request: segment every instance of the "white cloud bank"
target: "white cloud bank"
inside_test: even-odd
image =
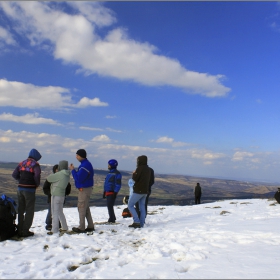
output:
[[[53,164],[62,159],[68,159],[70,162],[75,160],[75,154],[78,149],[82,148],[86,149],[88,156],[93,162],[96,168],[103,168],[111,157],[118,159],[121,170],[135,170],[136,162],[137,157],[144,154],[148,156],[148,164],[155,169],[157,173],[172,173],[189,175],[212,176],[219,176],[231,178],[249,178],[279,181],[280,156],[279,152],[272,153],[264,152],[254,153],[253,155],[248,151],[240,151],[239,155],[234,152],[221,153],[202,148],[183,148],[179,149],[171,148],[163,148],[144,146],[128,145],[116,142],[104,134],[100,134],[88,140],[80,138],[69,137],[65,137],[55,134],[21,131],[17,132],[10,130],[5,131],[0,129],[0,149],[1,159],[5,161],[19,161],[26,157],[29,151],[33,148],[37,148],[43,156],[41,162]],[[239,159],[233,162],[232,158]]]
[[[33,85],[15,81],[8,81],[4,79],[0,79],[0,107],[7,106],[35,109],[43,108],[54,109],[71,107],[73,108],[77,107],[98,106],[108,106],[108,103],[102,102],[97,98],[90,99],[84,96],[76,105],[74,102],[70,93],[68,89],[62,87],[48,86],[46,87]]]
[[[59,59],[65,62],[77,65],[87,74],[95,74],[112,77],[122,80],[130,80],[144,85],[153,86],[167,85],[180,88],[189,93],[198,94],[209,97],[219,97],[226,96],[230,89],[222,84],[223,75],[213,75],[192,71],[185,68],[175,59],[157,54],[157,48],[151,44],[136,41],[128,37],[123,28],[116,28],[109,31],[103,38],[98,35],[96,26],[109,26],[116,21],[112,11],[106,8],[102,4],[93,2],[51,2],[19,1],[15,2],[1,1],[0,7],[14,24],[14,32],[29,39],[31,45],[41,47],[52,51],[54,58]],[[68,5],[75,10],[68,13],[59,5]]]
[[[8,113],[4,113],[0,115],[0,121],[9,121],[18,123],[31,124],[43,124],[56,125],[60,125],[58,122],[52,119],[39,117],[39,115],[38,113],[22,115],[23,116],[19,116]]]

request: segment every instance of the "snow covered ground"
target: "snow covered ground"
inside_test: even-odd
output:
[[[279,266],[280,260],[280,205],[274,201],[263,199],[251,199],[247,200],[228,200],[192,206],[149,206],[146,227],[139,229],[127,228],[132,222],[131,218],[122,218],[121,214],[126,205],[115,206],[115,210],[119,224],[113,225],[106,225],[96,224],[96,230],[93,235],[81,234],[65,234],[60,237],[47,235],[44,222],[46,215],[46,210],[35,213],[32,231],[36,234],[21,241],[8,240],[0,243],[0,279],[7,279],[97,279],[158,279],[190,279],[203,278],[214,279],[223,278],[272,279],[280,278]],[[91,211],[95,222],[107,221],[107,207],[92,207]],[[70,228],[77,225],[78,213],[76,208],[68,208],[64,210]]]

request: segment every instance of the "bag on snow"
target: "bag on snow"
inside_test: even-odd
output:
[[[132,216],[128,208],[125,208],[122,213],[122,217],[124,218],[128,218],[132,217]]]
[[[14,236],[17,232],[17,227],[15,223],[16,218],[17,214],[16,206],[17,206],[16,202],[11,198],[6,196],[4,193],[0,198],[0,241],[3,241],[8,239]]]

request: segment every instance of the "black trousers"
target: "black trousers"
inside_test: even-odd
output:
[[[35,192],[23,191],[18,190],[17,194],[18,198],[18,230],[24,234],[27,234],[33,222],[35,206]]]
[[[201,196],[195,196],[195,204],[200,204],[200,200]]]
[[[109,217],[108,222],[110,222],[115,223],[116,217],[114,211],[114,206],[116,198],[115,199],[114,195],[109,195],[105,198],[107,198],[107,205]]]

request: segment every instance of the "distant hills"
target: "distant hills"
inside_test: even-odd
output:
[[[202,195],[201,202],[206,203],[219,200],[232,199],[267,198],[272,198],[280,185],[268,183],[243,181],[222,179],[179,175],[175,175],[159,174],[155,173],[155,183],[152,188],[152,194],[149,201],[150,205],[190,205],[194,204],[194,198],[193,189],[198,181],[202,188]],[[4,193],[12,197],[16,200],[17,182],[13,179],[11,175],[18,163],[10,162],[0,162],[0,195]],[[90,206],[106,206],[106,200],[102,199],[104,179],[109,170],[95,169],[95,177],[94,175],[95,184]],[[42,172],[41,181],[41,186],[37,189],[36,204],[36,211],[47,208],[46,197],[43,193],[42,187],[46,178],[52,171],[52,165],[41,165]],[[119,170],[122,174],[122,187],[117,199],[117,205],[123,205],[122,201],[124,196],[129,194],[128,180],[131,178],[132,174],[131,172]],[[76,207],[77,203],[77,193],[72,177],[70,181],[72,188],[72,192],[67,198],[65,207]]]

